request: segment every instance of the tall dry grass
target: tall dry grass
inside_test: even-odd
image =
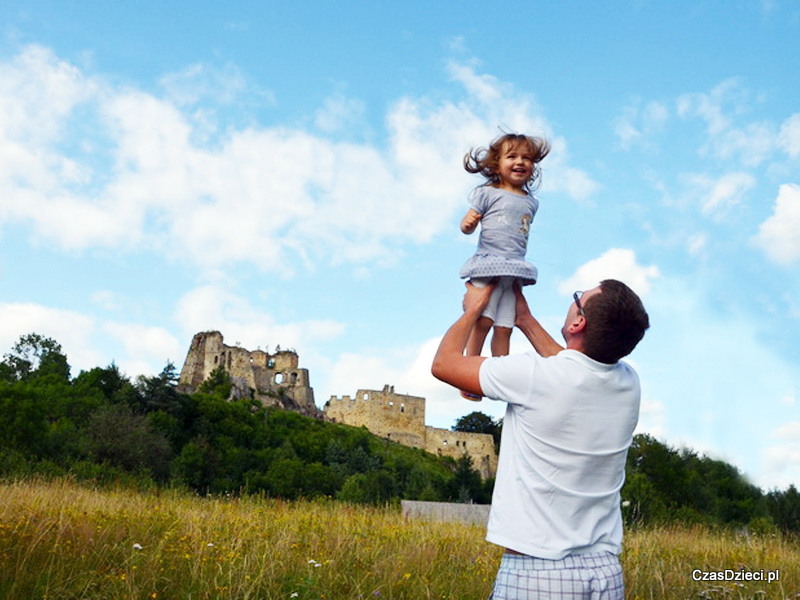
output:
[[[743,532],[725,531],[713,531],[704,527],[671,526],[656,528],[644,528],[627,532],[622,558],[626,578],[627,598],[634,599],[692,598],[703,599],[800,599],[800,544],[797,539],[779,535],[748,535]],[[745,579],[748,575],[754,578],[763,577],[763,581],[728,580],[729,576]],[[777,575],[777,580],[767,581]]]
[[[484,541],[484,527],[405,520],[397,510],[350,506],[331,501],[285,502],[260,498],[197,498],[181,492],[137,493],[121,490],[91,490],[68,481],[42,482],[0,483],[0,597],[5,600],[144,599],[485,599],[489,594],[501,551]],[[781,537],[750,538],[700,529],[672,528],[629,532],[623,556],[629,598],[790,598],[800,589],[800,549],[796,543]],[[780,570],[780,582],[694,582],[691,571],[742,568]]]
[[[52,483],[24,482],[0,485],[0,598],[7,600],[59,599],[212,599],[413,598],[463,599],[488,597],[499,551],[484,542],[481,527],[405,521],[399,511],[345,505],[331,501],[290,503],[259,498],[201,499],[177,492],[138,494],[125,491],[96,491],[63,481]]]

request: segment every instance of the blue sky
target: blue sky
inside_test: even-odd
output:
[[[516,6],[497,3],[352,2],[126,3],[3,0],[0,42],[0,351],[7,352],[20,335],[35,331],[61,342],[75,373],[114,362],[129,376],[158,373],[169,359],[180,368],[194,332],[215,329],[246,348],[295,348],[309,372],[319,406],[332,396],[394,384],[396,391],[427,397],[427,424],[446,427],[475,408],[499,417],[498,403],[469,404],[429,374],[430,361],[440,337],[459,313],[463,285],[456,274],[477,240],[458,231],[468,192],[482,181],[461,168],[462,155],[508,129],[547,137],[554,149],[544,162],[539,212],[532,226],[528,257],[540,268],[540,282],[525,290],[533,312],[556,335],[576,289],[589,289],[608,276],[622,279],[642,294],[653,327],[630,358],[643,380],[643,401],[639,432],[731,462],[764,490],[800,483],[800,99],[800,6],[780,0],[582,3],[534,2]],[[511,351],[527,349],[517,332]]]

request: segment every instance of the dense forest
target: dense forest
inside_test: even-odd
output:
[[[328,496],[351,502],[384,503],[405,499],[487,503],[491,498],[493,480],[483,481],[468,457],[458,460],[433,455],[373,436],[365,429],[330,423],[274,408],[266,408],[252,399],[229,400],[232,382],[223,370],[216,370],[194,395],[178,393],[176,368],[169,363],[158,376],[129,379],[114,364],[71,375],[68,361],[58,342],[34,333],[22,337],[0,363],[0,477],[68,476],[98,484],[109,483],[136,486],[181,486],[202,494],[259,494],[290,499]],[[629,452],[626,483],[622,491],[623,512],[629,524],[666,523],[672,521],[749,527],[761,531],[800,531],[800,494],[795,487],[765,492],[748,482],[735,467],[685,449],[677,450],[649,436],[637,435]],[[502,424],[477,411],[458,420],[453,429],[489,433],[498,441]]]

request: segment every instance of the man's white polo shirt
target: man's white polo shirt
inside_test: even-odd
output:
[[[606,551],[616,554],[621,553],[622,527],[619,492],[624,482],[626,456],[638,419],[640,396],[639,380],[632,368],[623,361],[612,365],[600,363],[575,350],[565,350],[545,359],[534,352],[487,359],[480,368],[480,384],[485,396],[508,403],[504,419],[498,468],[486,540],[527,555],[548,559],[560,559],[567,555]]]

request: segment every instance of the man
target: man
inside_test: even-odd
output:
[[[621,551],[622,523],[619,492],[624,481],[626,456],[638,418],[640,391],[637,374],[620,359],[629,354],[642,338],[650,323],[639,297],[618,280],[605,280],[596,288],[574,295],[561,331],[567,347],[563,347],[534,319],[520,290],[516,290],[516,325],[525,334],[536,352],[492,358],[462,355],[471,329],[491,294],[491,287],[477,288],[468,283],[463,306],[464,312],[443,337],[431,368],[433,375],[460,390],[506,402],[497,477],[487,531],[487,540],[506,548],[495,583],[492,600],[551,598],[623,599],[622,571],[618,557]]]

